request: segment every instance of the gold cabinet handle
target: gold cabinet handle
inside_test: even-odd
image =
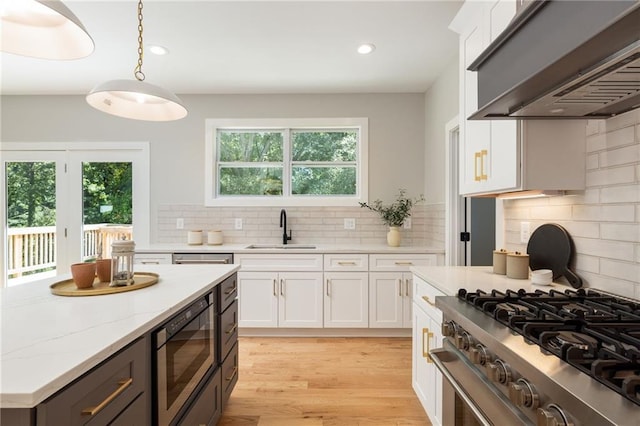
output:
[[[429,297],[428,296],[424,296],[422,297],[425,302],[426,302],[430,305],[435,307],[436,306],[434,302],[430,301]]]
[[[275,279],[273,279],[273,295],[276,296],[277,296],[277,290],[276,288],[277,284],[277,280]]]
[[[481,181],[482,177],[481,175],[482,171],[482,152],[475,152],[474,155],[474,181]],[[478,171],[480,168],[480,174]]]
[[[85,415],[93,416],[97,414],[122,393],[133,383],[133,378],[129,378],[127,379],[123,379],[118,382],[118,388],[111,394],[104,399],[101,403],[94,407],[85,408],[80,414]]]
[[[427,363],[432,363],[433,361],[429,352],[430,352],[430,344],[429,340],[435,335],[431,332],[430,332],[428,328],[424,328],[422,329],[423,341],[423,346],[422,344],[423,352],[423,356],[427,361]],[[425,352],[424,347],[425,339],[427,344],[427,348]],[[426,334],[426,340],[425,338],[425,333]]]
[[[225,295],[228,295],[234,292],[237,288],[237,283],[235,280],[234,283],[233,287],[229,289],[224,292]]]
[[[408,279],[405,280],[406,288],[405,294],[408,298],[409,297],[410,289],[410,280]]]
[[[238,371],[238,367],[236,366],[234,366],[231,376],[225,378],[226,381],[232,381],[233,379],[236,375]]]
[[[481,153],[481,173],[480,177],[483,181],[488,179],[488,175],[486,173],[485,163],[487,158],[488,158],[488,152],[487,150],[483,150],[479,153]]]
[[[280,279],[280,292],[281,296],[284,296],[284,279]]]
[[[395,265],[413,265],[413,262],[409,261],[394,261]]]
[[[402,279],[398,279],[397,281],[398,285],[398,294],[401,298],[402,296]]]
[[[156,265],[160,264],[160,262],[156,260],[157,261],[150,261],[152,260],[144,261],[146,260],[141,260],[140,263],[145,265],[150,264],[156,264]]]
[[[225,335],[226,334],[228,335],[233,333],[237,327],[239,325],[236,323],[234,323],[229,329],[225,331]]]
[[[356,264],[356,262],[354,261],[338,261],[337,263],[342,266],[347,266],[347,265],[351,266],[355,266]]]
[[[326,279],[326,294],[329,298],[330,296],[330,279]]]

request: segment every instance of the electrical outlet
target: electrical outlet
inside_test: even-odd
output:
[[[242,218],[236,218],[235,221],[235,229],[238,230],[242,230],[243,228],[243,222]]]
[[[411,219],[409,216],[408,218],[406,218],[403,224],[403,228],[407,229],[411,229],[412,224]]]
[[[350,230],[354,230],[356,227],[356,222],[355,218],[345,218],[344,221],[344,229]]]
[[[176,221],[176,229],[184,229],[184,219],[182,218],[177,218]]]
[[[521,222],[520,225],[520,239],[521,243],[527,243],[529,239],[530,235],[530,222]]]

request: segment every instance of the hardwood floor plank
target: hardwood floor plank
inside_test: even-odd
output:
[[[321,338],[241,337],[239,344],[239,380],[231,396],[219,425],[296,426],[347,426],[351,425],[384,426],[424,426],[430,424],[411,386],[411,338]]]

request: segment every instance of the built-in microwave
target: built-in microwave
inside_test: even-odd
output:
[[[155,423],[161,425],[170,425],[196,388],[217,362],[216,355],[215,328],[216,326],[214,293],[209,293],[193,303],[153,333],[156,352],[154,358],[155,385],[154,389]]]

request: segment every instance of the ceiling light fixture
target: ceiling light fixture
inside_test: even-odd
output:
[[[59,0],[7,0],[2,2],[0,13],[1,39],[0,48],[3,52],[42,59],[61,60],[70,60],[83,58],[91,54],[95,47],[94,42],[78,18]]]
[[[536,198],[556,196],[561,196],[566,195],[566,192],[561,190],[526,190],[524,191],[520,191],[504,193],[498,195],[497,198],[502,199],[517,199]]]
[[[142,11],[143,7],[142,0],[138,0],[138,61],[134,71],[135,80],[112,80],[98,85],[87,95],[86,100],[92,107],[109,114],[131,119],[151,121],[169,121],[181,119],[187,115],[187,111],[182,102],[176,95],[161,87],[144,82],[145,75],[142,71],[143,59],[143,18]]]
[[[358,52],[359,53],[364,55],[372,53],[375,49],[376,48],[375,45],[371,44],[363,44],[359,46],[357,50]]]
[[[148,45],[148,48],[150,52],[156,55],[161,56],[165,55],[169,53],[168,49],[162,46],[158,45]]]

